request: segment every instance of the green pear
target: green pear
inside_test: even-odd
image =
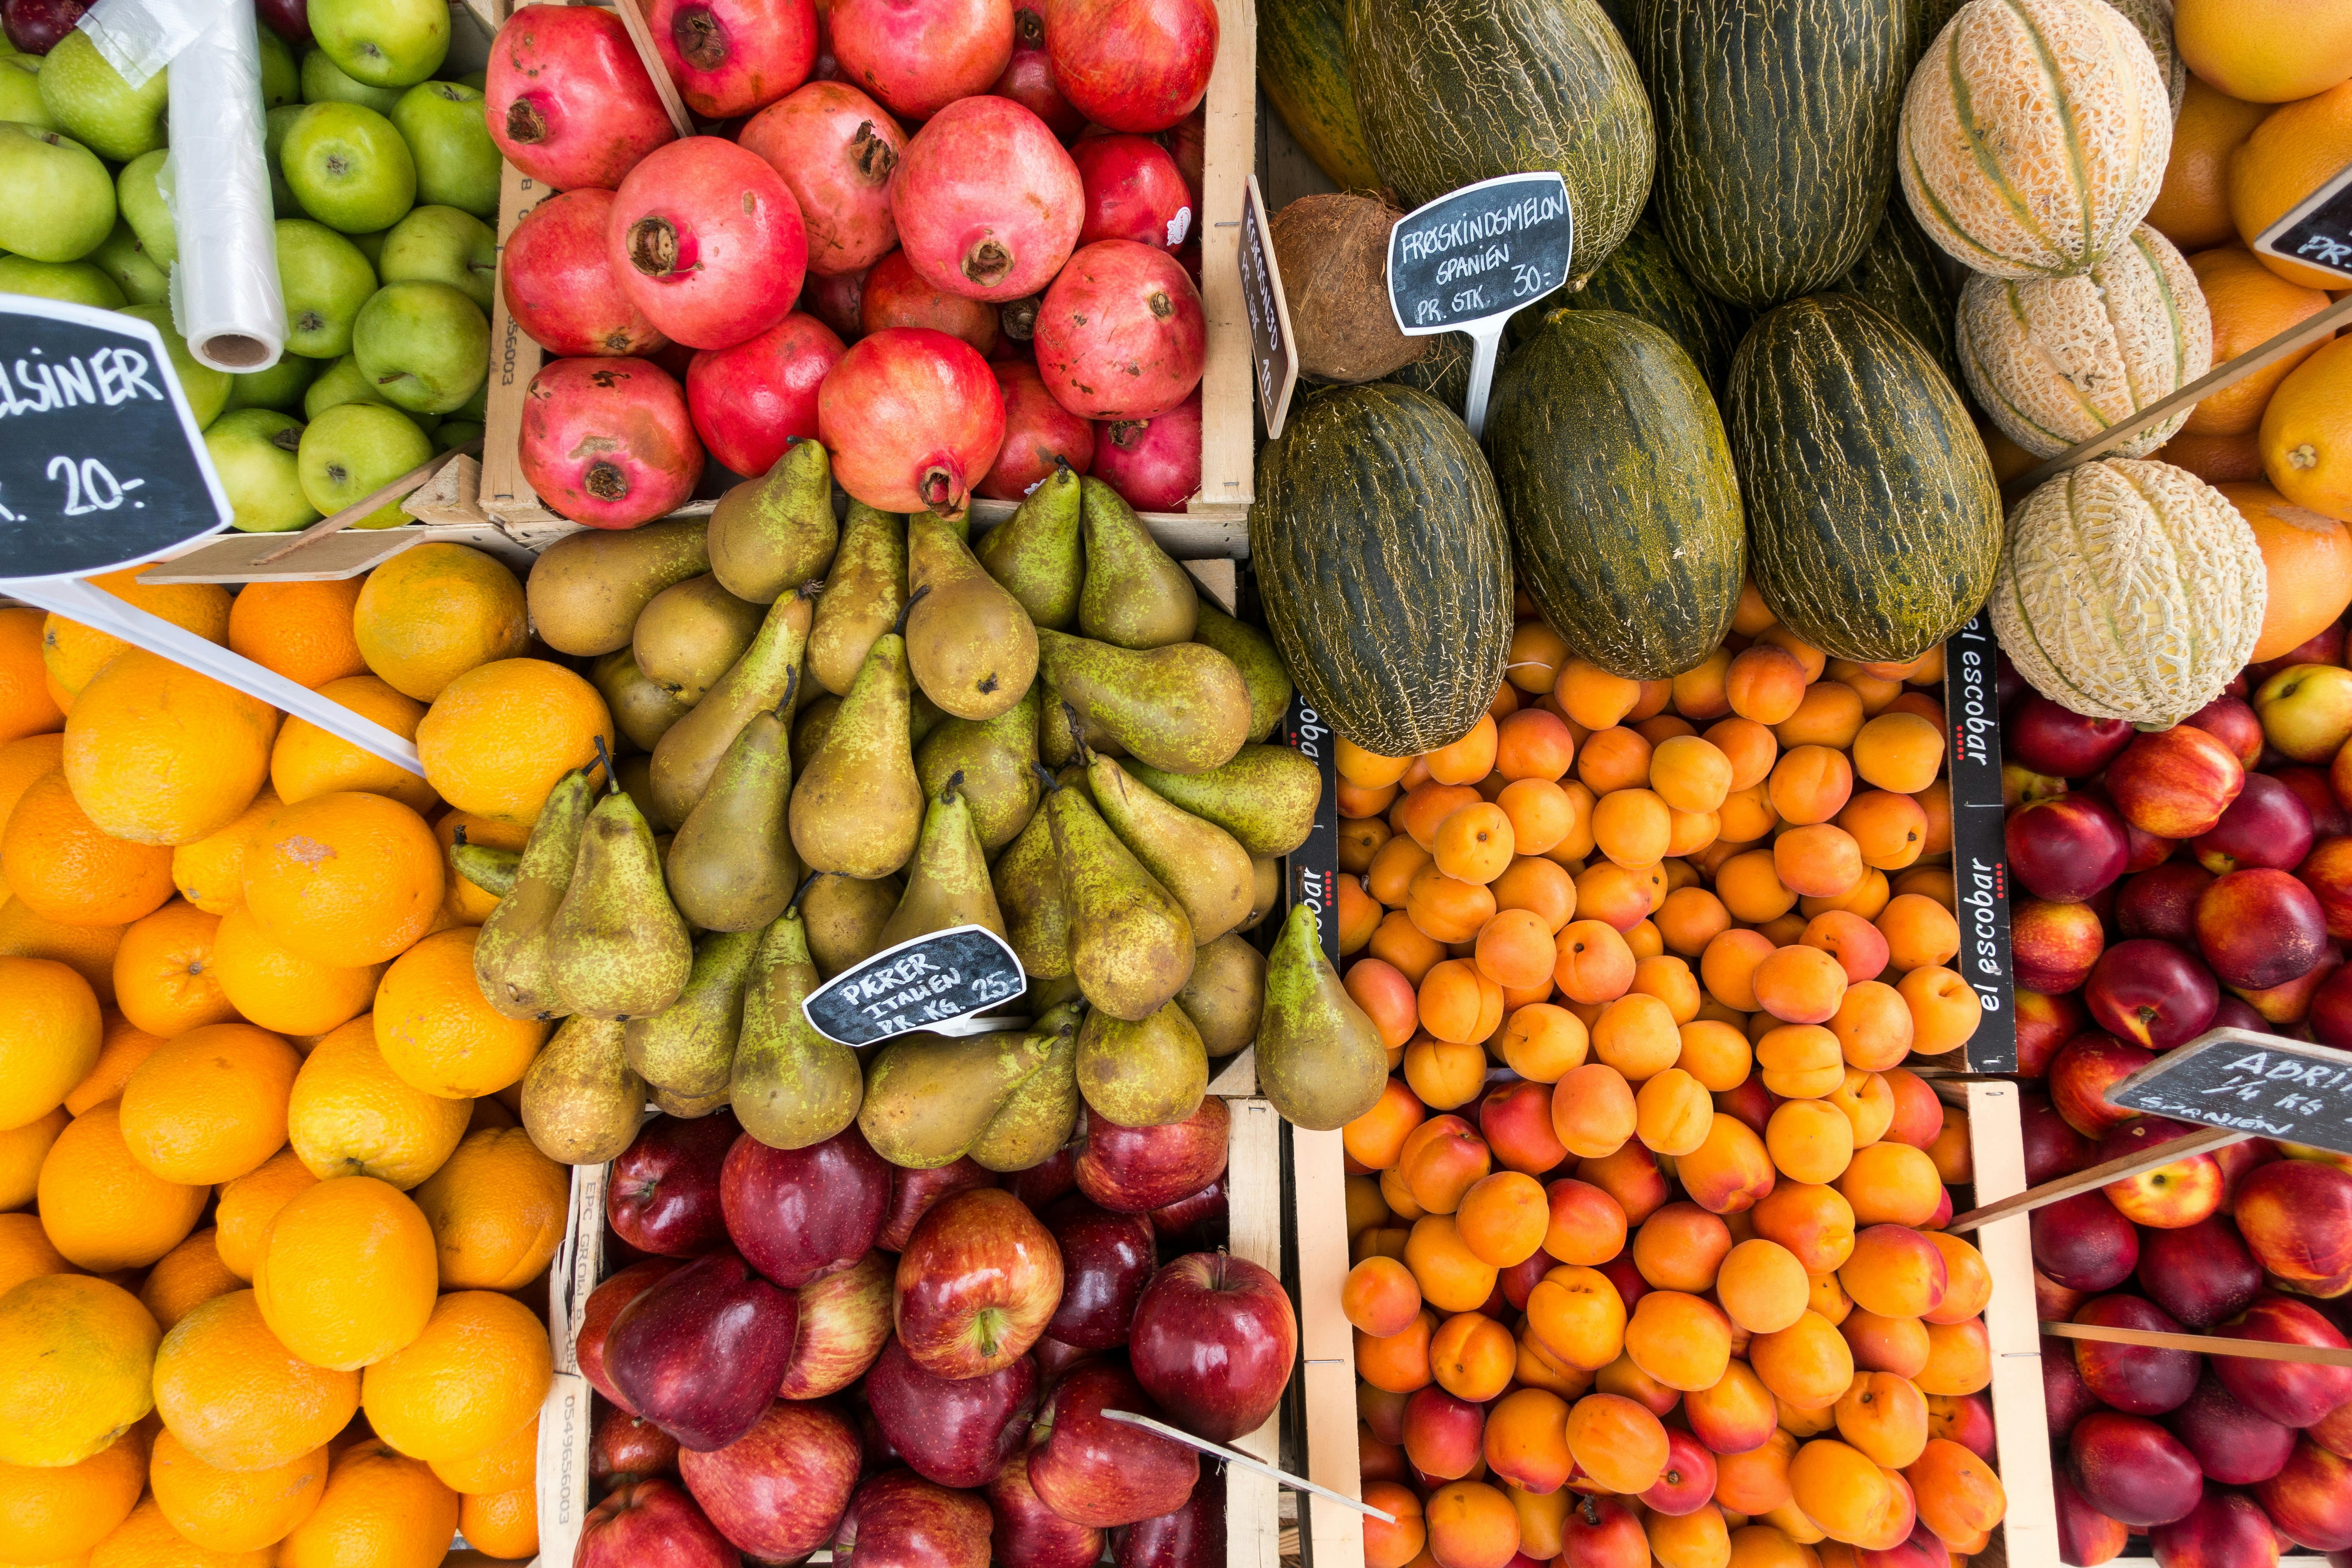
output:
[[[791,837],[808,868],[869,879],[898,872],[913,854],[924,813],[924,802],[909,747],[908,675],[905,640],[893,631],[877,637],[814,757],[794,784],[790,816]]]
[[[1052,1050],[1051,1037],[1027,1032],[1009,1032],[953,1038],[921,1031],[894,1037],[876,1050],[867,1067],[865,1096],[856,1121],[868,1143],[889,1163],[908,1170],[935,1169],[956,1162],[980,1139],[1013,1094],[1043,1068]]]
[[[1178,807],[1134,778],[1114,760],[1094,752],[1086,762],[1089,790],[1098,812],[1143,867],[1183,906],[1197,942],[1205,944],[1236,928],[1250,911],[1255,877],[1249,853],[1224,830]]]
[[[1294,686],[1274,646],[1265,633],[1223,613],[1203,598],[1199,605],[1195,639],[1226,656],[1238,668],[1250,693],[1251,713],[1248,738],[1255,742],[1266,740],[1287,710],[1294,695]]]
[[[895,875],[870,880],[822,872],[808,879],[798,902],[811,954],[820,974],[828,979],[881,951],[880,932],[895,911],[903,891],[903,881]]]
[[[974,720],[993,718],[1013,705],[1028,689],[1038,668],[1037,632],[1021,604],[982,569],[961,538],[935,515],[919,512],[908,523],[909,605],[905,631],[909,666],[917,685],[946,713]]]
[[[1150,1016],[1176,994],[1190,975],[1195,951],[1192,928],[1181,903],[1146,870],[1077,789],[1057,786],[1049,794],[1043,810],[1051,825],[1064,901],[1069,921],[1071,963],[1086,997],[1095,1008],[1130,1023]]]
[[[1075,1065],[1076,1084],[1091,1112],[1122,1127],[1170,1125],[1189,1119],[1199,1108],[1208,1084],[1207,1054],[1199,1032],[1172,999],[1139,1021],[1121,1020],[1097,1008],[1088,1013],[1078,1032]]]
[[[992,854],[1012,841],[1032,819],[1041,793],[1036,772],[1039,689],[1034,685],[1020,701],[997,717],[984,721],[947,717],[926,736],[916,753],[917,771],[926,795],[935,796],[950,775],[960,775],[982,847]]]
[[[697,942],[688,982],[675,1002],[656,1015],[630,1018],[625,1028],[625,1042],[629,1064],[650,1086],[689,1100],[706,1099],[728,1089],[749,975],[761,936],[757,930],[711,933]]]
[[[1037,627],[1066,631],[1076,623],[1085,566],[1081,552],[1081,481],[1066,462],[1057,459],[1056,468],[1023,501],[1011,519],[990,532],[973,552],[983,567],[1014,597]]]
[[[513,887],[484,922],[474,951],[477,981],[484,997],[501,1016],[520,1019],[547,1019],[563,1010],[551,985],[551,935],[554,920],[571,883],[577,862],[579,839],[595,792],[590,770],[566,773],[553,787],[520,856]]]
[[[631,646],[635,623],[650,600],[670,585],[709,571],[705,524],[697,519],[654,522],[628,531],[584,530],[556,541],[536,558],[525,585],[532,629],[558,652],[577,656],[601,655]]]
[[[785,1150],[807,1147],[835,1136],[856,1119],[863,1100],[864,1080],[856,1052],[819,1033],[808,1021],[802,1005],[820,982],[799,910],[788,910],[761,934],[744,999],[742,1024],[734,1056],[730,1094],[734,1112],[745,1131],[764,1145]]]
[[[1069,918],[1063,894],[1057,856],[1048,814],[1040,809],[992,867],[992,882],[1006,928],[1005,935],[1024,970],[1034,981],[1072,975]]]
[[[1303,902],[1293,906],[1267,961],[1264,1007],[1255,1037],[1255,1065],[1260,1092],[1293,1124],[1317,1131],[1335,1131],[1370,1110],[1387,1084],[1387,1055],[1378,1028],[1345,989],[1324,951],[1313,908]]]
[[[731,743],[706,791],[677,831],[665,870],[670,890],[683,916],[706,930],[734,932],[761,931],[783,913],[801,878],[800,865],[785,826],[793,778],[784,718],[800,672],[794,669],[779,709],[752,715]]]
[[[1003,938],[1007,932],[990,880],[990,870],[974,827],[971,805],[962,790],[962,774],[951,774],[928,805],[899,904],[879,936],[884,950],[918,937],[966,925],[979,925]]]
[[[1229,1057],[1250,1045],[1256,1036],[1264,1003],[1265,958],[1237,933],[1229,933],[1200,947],[1192,975],[1174,999],[1194,1024],[1211,1058]]]
[[[840,538],[833,510],[830,466],[823,443],[804,439],[793,442],[766,475],[732,487],[719,499],[709,522],[709,545],[714,576],[730,592],[753,604],[770,604],[788,589],[824,576]]]
[[[637,666],[632,650],[626,647],[599,657],[590,668],[590,679],[603,695],[620,733],[641,751],[649,752],[667,729],[690,710],[689,705],[646,678]]]
[[[761,605],[733,595],[710,573],[673,584],[656,595],[638,616],[630,642],[638,668],[653,682],[690,708],[738,662],[758,634],[766,616]]]
[[[835,556],[818,603],[807,648],[810,669],[820,688],[838,697],[846,695],[876,638],[897,626],[907,604],[906,520],[852,500]]]
[[[1282,856],[1297,849],[1311,829],[1320,797],[1321,773],[1313,758],[1284,745],[1245,744],[1226,763],[1197,773],[1164,769],[1138,759],[1128,767],[1134,776],[1180,807],[1226,830],[1254,856]]]
[[[1076,1077],[1078,1011],[1066,1004],[1041,1013],[1032,1033],[1048,1038],[1048,1053],[1039,1070],[1013,1092],[967,1151],[967,1156],[985,1169],[1003,1173],[1024,1171],[1042,1163],[1067,1143],[1074,1133],[1081,1101]]]
[[[793,763],[796,772],[804,770],[821,746],[841,703],[840,698],[826,694],[808,703],[794,720],[792,744]]]
[[[520,873],[521,851],[469,843],[463,824],[458,825],[450,852],[451,865],[465,880],[501,899],[512,890]]]
[[[601,1165],[619,1156],[636,1138],[646,1097],[646,1085],[627,1063],[622,1023],[577,1016],[564,1020],[533,1060],[521,1083],[520,1118],[533,1144],[551,1159],[570,1165]]]
[[[578,862],[551,928],[551,978],[556,996],[570,1012],[621,1021],[659,1013],[677,1000],[689,978],[694,958],[692,942],[665,888],[652,830],[631,797],[614,788],[599,799],[582,829]]]
[[[1173,772],[1198,773],[1229,761],[1244,742],[1250,721],[1250,694],[1239,672],[1225,656],[1197,643],[1181,643],[1140,652],[1052,631],[1038,632],[1040,675],[1059,699],[1076,710],[1090,745],[1110,740],[1139,762]]]
[[[1076,622],[1082,636],[1129,649],[1149,649],[1188,641],[1193,637],[1199,595],[1189,574],[1155,542],[1131,508],[1104,481],[1089,479],[1081,481],[1086,568]]]
[[[791,676],[801,667],[813,612],[812,596],[805,588],[779,599],[769,609],[751,644],[687,715],[667,731],[654,750],[651,778],[660,821],[681,824],[704,793],[728,747],[754,713],[776,709],[791,689]]]

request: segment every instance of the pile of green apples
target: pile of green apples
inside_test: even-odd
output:
[[[448,53],[450,19],[444,0],[313,0],[308,13],[312,40],[299,51],[266,27],[257,27],[277,263],[289,330],[283,356],[269,369],[236,375],[199,364],[172,325],[166,279],[178,248],[173,218],[156,182],[166,157],[168,70],[133,89],[80,30],[67,33],[47,55],[0,55],[0,289],[121,310],[154,323],[163,336],[242,531],[291,531],[344,508],[432,457],[482,435],[501,161],[484,123],[480,76],[435,80]],[[395,502],[370,513],[357,527],[392,526],[405,521]]]

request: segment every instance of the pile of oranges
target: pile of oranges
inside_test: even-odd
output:
[[[1967,1124],[1902,1062],[1955,1049],[1973,1034],[1980,1005],[1950,963],[1958,947],[1938,651],[1899,668],[1832,661],[1780,627],[1749,588],[1723,648],[1672,682],[1620,679],[1574,657],[1522,597],[1506,683],[1470,735],[1423,757],[1380,758],[1341,742],[1339,926],[1347,988],[1383,1033],[1396,1075],[1375,1108],[1345,1129],[1353,1258],[1341,1305],[1355,1329],[1365,1498],[1399,1518],[1366,1527],[1369,1568],[1502,1568],[1517,1555],[1601,1568],[1937,1568],[1984,1549],[2006,1506],[1992,1461],[1986,1262],[1967,1240],[1937,1232],[1969,1167]]]
[[[453,839],[520,847],[554,781],[614,737],[603,699],[568,668],[528,655],[521,584],[496,558],[456,545],[422,544],[354,582],[146,586],[121,572],[99,584],[418,742],[422,779],[194,671],[52,615],[0,608],[0,1564],[270,1564],[279,1568],[431,1568],[457,1535],[499,1560],[535,1553],[537,1416],[551,1374],[543,1279],[566,1222],[570,1177],[518,1125],[519,1087],[548,1026],[500,1017],[482,1001],[471,973],[474,937],[496,900],[453,872]]]

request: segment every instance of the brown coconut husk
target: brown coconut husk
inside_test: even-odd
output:
[[[1301,196],[1282,208],[1271,220],[1271,237],[1281,273],[1302,374],[1314,381],[1350,384],[1378,380],[1421,358],[1430,340],[1400,332],[1389,301],[1386,264],[1389,232],[1401,213],[1373,196],[1333,194]]]

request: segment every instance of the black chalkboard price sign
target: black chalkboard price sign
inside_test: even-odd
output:
[[[2211,1029],[2107,1089],[2107,1100],[2130,1110],[2352,1154],[2352,1053],[2234,1026]]]
[[[26,296],[0,294],[0,577],[82,576],[140,560],[225,527],[233,511],[204,453],[201,435],[155,327],[116,312]]]
[[[1984,1075],[2016,1071],[2016,1036],[2006,858],[1997,673],[1997,649],[1989,612],[1981,612],[1946,642],[1945,664],[1954,890],[1963,938],[1954,966],[1977,994],[1982,1012],[1976,1031],[1965,1046],[1968,1070]]]
[[[2352,165],[2347,165],[2255,238],[2255,250],[2330,272],[2352,284]]]
[[[914,1029],[931,1029],[1022,995],[1026,988],[1025,974],[1005,941],[982,926],[967,924],[901,942],[835,976],[803,1000],[804,1016],[818,1031],[843,1044],[860,1047]]]
[[[1254,174],[1246,178],[1238,258],[1244,310],[1251,333],[1254,379],[1269,440],[1281,435],[1298,376],[1298,356],[1262,191]]]
[[[1400,218],[1391,227],[1387,258],[1391,305],[1400,331],[1409,336],[1462,330],[1474,339],[1475,353],[1465,419],[1474,435],[1480,434],[1503,326],[1511,313],[1564,285],[1573,251],[1574,218],[1564,180],[1556,171],[1504,175],[1463,187]]]

